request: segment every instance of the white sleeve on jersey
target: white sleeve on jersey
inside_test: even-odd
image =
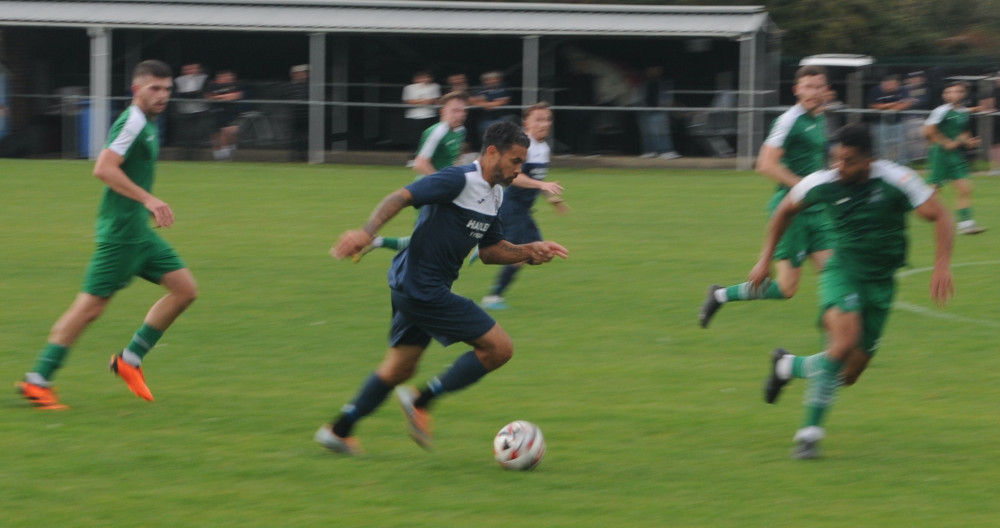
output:
[[[784,144],[793,126],[798,118],[804,113],[804,109],[800,105],[795,105],[776,119],[768,136],[764,142],[764,144],[774,148],[785,148]]]
[[[894,186],[904,193],[913,208],[918,207],[929,199],[934,193],[934,189],[925,183],[921,177],[910,168],[885,160],[878,160],[872,163],[871,176],[881,178]]]
[[[440,124],[435,126],[431,133],[427,138],[419,153],[416,155],[429,159],[432,157],[440,142],[448,132],[448,128],[446,124]]]
[[[945,116],[951,108],[951,104],[944,104],[934,109],[930,114],[924,124],[927,125],[932,125],[936,126],[943,120]]]
[[[788,195],[793,203],[797,204],[802,202],[808,192],[819,185],[836,181],[839,177],[839,172],[835,168],[830,170],[823,170],[815,172],[805,177],[789,190]]]
[[[133,107],[129,109],[129,115],[124,125],[121,130],[108,147],[108,149],[120,156],[124,157],[145,126],[147,122],[145,115],[138,107]]]

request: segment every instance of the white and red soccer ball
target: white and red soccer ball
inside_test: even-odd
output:
[[[496,435],[494,439],[494,456],[497,462],[504,468],[510,470],[532,470],[541,462],[546,450],[546,444],[541,430],[534,424],[528,421],[518,420],[505,425]]]

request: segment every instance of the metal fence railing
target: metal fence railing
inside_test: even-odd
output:
[[[397,102],[364,101],[361,95],[354,100],[311,103],[277,98],[246,99],[236,102],[200,101],[193,112],[189,100],[174,100],[158,123],[165,154],[179,159],[212,159],[213,138],[225,124],[237,127],[237,145],[240,150],[276,151],[275,159],[304,159],[309,143],[308,113],[314,108],[325,122],[325,134],[320,143],[328,150],[336,142],[348,150],[414,151],[419,136],[406,124],[403,111],[410,106]],[[729,105],[685,106],[679,97],[678,106],[666,107],[554,105],[555,122],[552,143],[556,154],[639,156],[645,152],[639,120],[654,113],[665,116],[674,149],[686,157],[736,157],[739,141],[753,141],[750,151],[756,153],[772,121],[788,107],[738,108],[735,99]],[[0,138],[0,156],[36,156],[85,158],[89,156],[90,98],[77,92],[54,95],[8,94],[8,107],[27,114],[16,120],[9,110],[2,116],[6,137]],[[828,111],[827,119],[831,132],[844,123],[860,120],[871,124],[878,157],[905,163],[918,163],[926,157],[927,147],[921,129],[929,111],[891,112],[844,108]],[[974,133],[982,138],[981,147],[969,152],[970,160],[991,161],[991,169],[997,169],[1000,152],[1000,112],[974,114],[972,121]],[[485,119],[481,110],[471,107],[467,124],[470,147],[478,148],[479,124]],[[499,108],[500,117],[519,123],[521,107],[514,105]],[[129,97],[112,97],[110,101],[112,120],[129,104]],[[752,138],[742,123],[747,116],[754,116]],[[708,105],[704,96],[692,102]],[[738,160],[743,167],[753,165],[747,160]]]

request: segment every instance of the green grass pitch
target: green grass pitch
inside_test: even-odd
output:
[[[570,248],[570,259],[523,270],[507,295],[511,310],[494,314],[515,340],[515,359],[468,390],[442,399],[435,409],[437,451],[427,455],[408,439],[400,413],[391,399],[356,429],[368,454],[359,460],[337,457],[311,442],[313,431],[336,412],[383,356],[390,309],[385,276],[391,253],[379,250],[358,264],[334,261],[326,252],[343,230],[360,226],[381,197],[412,180],[406,168],[248,164],[162,163],[155,192],[175,209],[176,225],[165,232],[199,280],[200,298],[147,357],[144,370],[157,402],[142,403],[106,370],[107,356],[124,346],[161,290],[138,279],[114,299],[106,313],[80,340],[55,381],[70,412],[33,411],[11,391],[0,399],[0,514],[2,527],[133,527],[508,526],[515,523],[549,527],[963,527],[995,525],[998,515],[1000,364],[1000,284],[1000,179],[976,178],[976,217],[993,230],[977,237],[957,237],[953,261],[958,295],[947,309],[937,310],[927,299],[933,235],[929,224],[912,218],[910,262],[879,354],[857,385],[841,392],[828,421],[822,461],[790,461],[791,437],[800,422],[803,382],[792,383],[776,406],[765,405],[759,396],[771,349],[779,345],[804,354],[819,351],[814,272],[808,267],[798,296],[791,301],[732,304],[722,309],[708,331],[697,327],[696,314],[708,284],[740,282],[754,263],[760,243],[771,184],[751,173],[680,170],[553,170],[549,177],[564,184],[571,213],[561,217],[541,202],[537,216],[545,236]],[[93,220],[101,188],[86,162],[0,160],[0,379],[10,387],[31,365],[50,327],[74,297],[92,247]],[[544,430],[549,453],[534,473],[503,472],[491,459],[492,436],[514,418],[534,421]],[[476,300],[485,294],[498,269],[480,264],[465,268],[454,289]],[[414,381],[424,381],[466,349],[430,346]],[[382,234],[406,234],[414,215],[405,211]]]

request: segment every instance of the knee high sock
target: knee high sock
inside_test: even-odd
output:
[[[51,381],[55,371],[61,367],[64,360],[69,351],[68,347],[63,346],[52,343],[48,343],[40,352],[33,367],[32,372],[37,374],[47,381]]]
[[[353,427],[357,421],[374,411],[385,399],[394,387],[384,382],[373,372],[362,385],[353,401],[344,406],[333,424],[333,432],[343,438],[349,436]]]
[[[392,249],[397,251],[401,251],[409,246],[410,241],[410,237],[399,237],[395,238],[389,237],[381,237],[381,247]]]
[[[489,372],[476,355],[474,351],[468,351],[460,357],[439,376],[432,379],[427,383],[427,387],[421,391],[414,403],[415,407],[427,407],[431,400],[437,396],[450,392],[458,391],[476,382]]]
[[[768,299],[786,299],[776,282],[768,280],[758,288],[753,288],[750,283],[746,282],[725,288],[727,300],[730,301],[751,300]]]
[[[796,357],[793,363],[793,374],[797,377],[808,377],[808,385],[804,397],[804,413],[803,427],[820,426],[828,409],[834,402],[837,389],[841,383],[840,376],[844,366],[844,362],[831,359],[826,351],[801,359]]]
[[[143,358],[162,336],[164,332],[154,328],[144,323],[137,331],[134,335],[132,340],[123,352],[123,358],[130,364],[134,366],[140,366]]]

